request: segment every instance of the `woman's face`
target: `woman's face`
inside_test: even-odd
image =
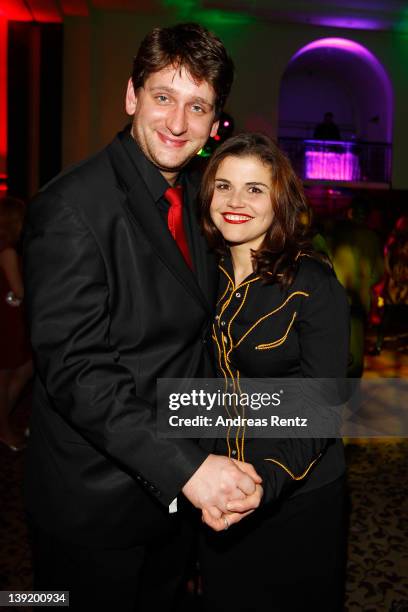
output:
[[[214,192],[210,208],[210,215],[217,228],[231,247],[244,244],[255,250],[260,247],[268,230],[273,222],[274,214],[272,202],[272,184],[270,168],[257,158],[252,156],[240,157],[230,155],[225,158],[218,167],[215,178]]]

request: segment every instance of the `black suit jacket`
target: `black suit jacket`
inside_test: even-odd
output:
[[[35,383],[31,436],[27,459],[26,494],[28,512],[36,525],[61,537],[91,545],[126,547],[164,532],[170,524],[168,506],[208,454],[191,440],[159,439],[156,434],[156,382],[158,378],[212,376],[212,370],[207,339],[216,287],[216,268],[198,228],[195,207],[187,206],[185,219],[195,273],[189,270],[143,181],[118,137],[105,150],[54,179],[29,206],[25,235],[25,274],[26,300],[37,372]],[[187,180],[188,201],[195,202],[196,186]]]

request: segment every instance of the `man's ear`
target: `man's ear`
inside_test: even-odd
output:
[[[132,116],[135,112],[137,104],[137,98],[134,89],[132,78],[129,78],[126,94],[125,103],[126,112],[127,114]]]
[[[211,129],[210,136],[213,137],[217,134],[218,129],[219,125],[219,120],[218,120],[214,122]]]

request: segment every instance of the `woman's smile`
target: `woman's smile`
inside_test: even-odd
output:
[[[224,219],[227,223],[238,224],[246,223],[247,222],[254,218],[253,217],[236,213],[230,212],[226,212],[228,213],[221,213]]]
[[[245,245],[248,249],[258,249],[262,243],[267,232],[273,222],[274,216],[274,210],[271,196],[272,192],[272,181],[270,168],[266,165],[256,156],[237,156],[231,155],[222,160],[217,170],[214,181],[214,190],[210,208],[210,212],[213,222],[232,249],[236,245]]]

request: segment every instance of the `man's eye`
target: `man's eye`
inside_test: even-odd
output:
[[[158,95],[157,97],[156,95],[156,100],[161,103],[167,102],[168,101],[168,97],[164,95]]]
[[[195,113],[204,113],[204,109],[200,106],[198,105],[194,105],[193,104],[192,109]]]

